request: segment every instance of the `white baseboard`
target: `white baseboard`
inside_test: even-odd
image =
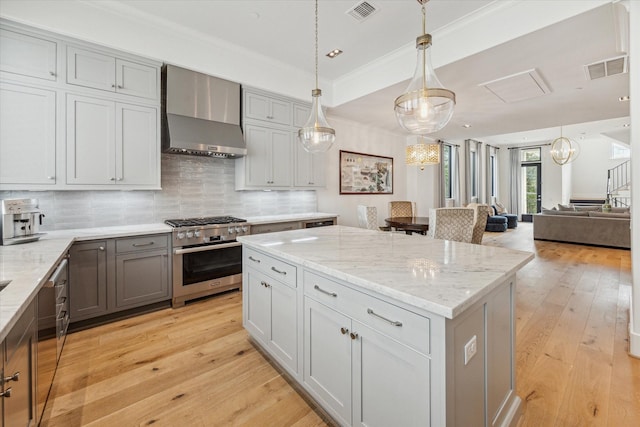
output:
[[[640,331],[634,329],[634,314],[633,299],[631,294],[630,299],[630,311],[629,334],[629,354],[634,357],[640,358]]]

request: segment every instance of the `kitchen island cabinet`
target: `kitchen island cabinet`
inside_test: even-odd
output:
[[[298,347],[297,370],[286,369],[290,376],[341,425],[466,426],[516,426],[521,400],[515,393],[515,345],[514,304],[516,271],[534,257],[530,253],[505,249],[338,226],[238,237],[245,246],[243,275],[249,274],[252,262],[247,256],[264,256],[296,268],[296,340]],[[243,322],[256,344],[282,365],[281,358],[248,324],[247,297],[244,293]]]

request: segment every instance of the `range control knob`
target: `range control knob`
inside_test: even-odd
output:
[[[229,227],[228,229],[228,233],[231,234],[233,234],[235,232],[235,228],[233,227]]]
[[[235,229],[236,233],[238,234],[242,233],[242,228],[240,226],[236,226]]]
[[[196,237],[200,237],[201,235],[201,231],[199,230],[195,230],[194,232],[194,236]]]
[[[194,235],[193,231],[187,231],[186,235],[188,239],[189,238],[192,238]]]
[[[248,231],[248,227],[244,226],[242,226],[242,229],[243,233],[247,233]]]
[[[178,232],[177,234],[177,238],[180,239],[184,239],[185,235],[185,233],[183,232]]]

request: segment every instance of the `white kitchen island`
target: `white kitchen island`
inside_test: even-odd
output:
[[[516,426],[521,400],[515,393],[515,273],[534,257],[531,253],[494,247],[437,240],[431,238],[337,226],[237,237],[243,244],[243,323],[256,344],[266,351],[338,424],[364,426]]]

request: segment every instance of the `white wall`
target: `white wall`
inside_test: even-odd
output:
[[[332,147],[327,154],[326,177],[327,189],[317,190],[317,198],[318,210],[324,212],[337,213],[339,217],[338,221],[340,225],[357,226],[357,205],[361,204],[377,207],[379,225],[384,225],[384,220],[387,216],[389,200],[407,200],[407,175],[404,155],[406,145],[404,136],[377,129],[354,122],[333,116],[327,116],[329,123],[336,131],[336,139]],[[389,195],[383,194],[339,195],[339,150],[351,151],[389,157],[393,157],[393,194]],[[419,205],[418,209],[425,207]]]
[[[612,141],[609,138],[602,136],[600,137],[582,140],[577,143],[580,145],[580,153],[574,162],[572,162],[572,185],[571,198],[596,198],[601,199],[606,198],[607,184],[607,170],[620,164],[626,161],[621,159],[611,160]]]

